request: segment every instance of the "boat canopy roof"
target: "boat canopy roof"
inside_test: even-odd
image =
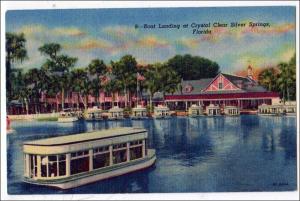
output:
[[[133,127],[118,127],[120,128],[115,128],[104,130],[89,132],[71,135],[56,137],[31,141],[24,142],[24,145],[49,146],[62,145],[65,145],[77,143],[90,141],[104,139],[118,137],[134,134],[143,133],[147,132],[146,129]]]
[[[110,109],[109,108],[109,112],[123,112],[123,109],[118,107],[119,106],[116,106],[114,107]]]
[[[220,108],[219,105],[209,104],[211,105],[207,106],[207,108],[216,108],[216,109]]]
[[[156,107],[154,107],[154,110],[160,110],[164,111],[165,110],[169,110],[169,108],[167,106],[159,105]]]
[[[146,111],[147,109],[146,108],[141,106],[142,105],[137,105],[137,107],[131,109],[134,111]]]
[[[85,111],[89,113],[96,112],[102,112],[104,111],[100,108],[94,107],[93,108],[89,108]]]
[[[193,104],[194,105],[191,105],[190,109],[202,109],[202,106],[197,105]]]

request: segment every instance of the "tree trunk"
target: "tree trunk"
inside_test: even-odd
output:
[[[29,113],[29,106],[27,98],[24,98],[25,105],[26,111],[27,116]]]
[[[87,110],[88,104],[88,95],[85,95],[85,102],[84,107],[85,105],[85,110]]]
[[[125,100],[125,107],[127,107],[128,106],[127,101],[128,101],[127,96],[127,89],[126,84],[124,88]]]
[[[62,88],[61,92],[62,98],[61,96],[62,110],[64,110],[64,97],[65,99],[64,95],[65,91],[64,88]]]
[[[291,100],[290,99],[289,87],[288,86],[286,90],[287,92],[287,101]]]
[[[80,96],[78,92],[77,94],[77,111],[79,108],[80,100]]]

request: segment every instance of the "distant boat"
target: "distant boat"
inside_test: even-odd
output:
[[[236,106],[225,106],[224,110],[224,114],[227,115],[232,116],[236,116],[240,115],[240,111],[238,107]]]
[[[154,110],[153,117],[158,119],[161,118],[170,118],[170,110],[167,106],[159,105],[156,107],[154,107]]]
[[[219,105],[210,104],[210,105],[206,107],[206,114],[209,116],[220,116],[221,114],[220,108]]]
[[[203,114],[203,110],[202,106],[199,106],[194,104],[192,105],[191,106],[188,111],[188,116],[193,117],[201,116],[205,114]]]
[[[95,107],[91,108],[88,108],[84,113],[84,119],[88,121],[102,120],[103,118],[103,113],[104,113],[102,109]]]
[[[137,105],[137,107],[133,108],[132,109],[132,113],[131,118],[134,119],[143,119],[148,118],[147,115],[147,110],[146,108],[141,106],[142,105]]]
[[[283,105],[279,104],[269,105],[265,104],[261,104],[263,105],[258,106],[258,115],[267,116],[276,116],[283,115],[285,114]]]
[[[124,119],[124,111],[123,109],[118,107],[119,106],[114,106],[113,108],[109,109],[108,114],[108,119],[111,120],[115,120]]]
[[[31,184],[47,186],[63,189],[67,189],[76,187],[101,180],[121,175],[143,169],[149,167],[155,163],[156,159],[155,150],[147,147],[148,134],[147,130],[140,128],[124,127],[99,131],[49,138],[33,141],[24,142],[23,146],[24,158],[24,181]]]
[[[78,117],[75,112],[71,112],[73,111],[69,109],[66,109],[60,113],[58,118],[58,122],[59,122],[63,123],[74,122],[78,120]]]

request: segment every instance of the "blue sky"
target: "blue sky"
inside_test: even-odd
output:
[[[106,63],[120,59],[124,54],[132,54],[140,64],[163,62],[177,54],[191,54],[206,57],[219,63],[222,72],[232,73],[244,69],[249,63],[255,68],[263,68],[267,66],[274,65],[282,61],[288,61],[295,51],[295,7],[226,7],[222,8],[171,8],[127,9],[89,9],[8,11],[6,15],[6,31],[11,32],[24,33],[26,38],[29,59],[21,64],[15,64],[15,67],[27,69],[40,66],[46,59],[36,50],[43,44],[49,42],[61,43],[64,53],[78,57],[77,67],[86,67],[91,60],[96,58],[103,59]],[[192,34],[193,28],[179,29],[145,29],[141,28],[145,24],[177,24],[208,23],[218,22],[222,23],[241,22],[247,23],[245,28],[210,28],[213,34]],[[263,22],[270,23],[270,27],[264,27],[248,28],[248,22]],[[135,30],[136,23],[140,28]]]

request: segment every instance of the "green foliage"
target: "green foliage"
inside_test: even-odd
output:
[[[295,54],[288,63],[283,62],[279,64],[276,68],[270,68],[263,71],[259,74],[258,81],[259,83],[270,91],[274,91],[279,92],[283,101],[290,100],[296,100],[296,67]]]
[[[13,94],[12,87],[12,81],[11,81],[14,77],[12,69],[12,63],[18,62],[22,62],[24,60],[28,58],[27,53],[26,47],[25,46],[26,40],[23,33],[19,34],[13,33],[8,33],[10,32],[6,33],[6,42],[5,46],[6,50],[6,90],[7,100],[10,101],[15,94]]]
[[[211,78],[216,76],[219,72],[219,66],[217,63],[205,58],[197,56],[192,56],[188,54],[187,54],[183,56],[181,55],[177,55],[172,58],[168,60],[167,64],[179,75],[181,79],[186,80],[195,80],[203,78]]]

